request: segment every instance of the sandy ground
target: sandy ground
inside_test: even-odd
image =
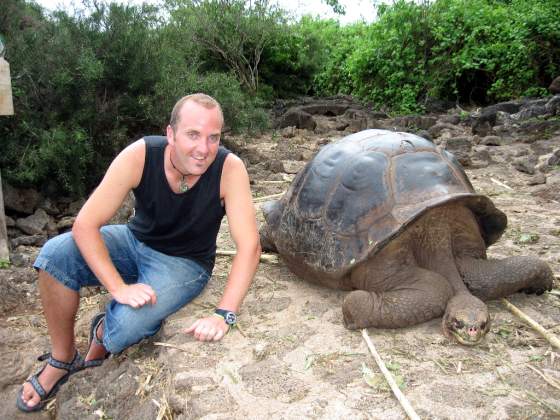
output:
[[[38,302],[32,269],[0,270],[3,295],[20,303],[0,317],[0,360],[4,370],[0,382],[0,418],[117,419],[140,418],[273,419],[402,419],[406,416],[375,363],[360,332],[344,329],[340,307],[345,293],[308,284],[292,274],[281,261],[262,263],[242,308],[239,326],[218,343],[198,343],[180,331],[198,317],[209,313],[219,300],[230,264],[230,257],[218,257],[214,274],[206,290],[193,303],[172,316],[158,335],[107,361],[103,367],[75,374],[45,411],[32,415],[21,415],[14,409],[16,390],[31,371],[41,365],[34,358],[49,348],[44,319]],[[413,327],[396,330],[368,329],[369,337],[420,418],[441,419],[511,419],[560,418],[560,352],[497,301],[488,302],[493,324],[484,342],[476,347],[464,347],[443,337],[438,319]],[[545,185],[527,186],[530,176],[513,169],[508,159],[529,145],[516,143],[491,150],[493,161],[488,167],[467,170],[475,189],[490,196],[509,219],[509,228],[498,243],[489,249],[489,257],[536,255],[549,263],[556,275],[555,291],[539,296],[514,295],[507,299],[556,335],[560,337],[560,204],[552,198]],[[301,133],[288,140],[273,132],[256,139],[231,139],[241,150],[250,170],[255,198],[285,191],[295,171],[330,137]],[[87,322],[108,298],[93,291],[84,295],[78,319],[78,343],[83,351],[87,345]],[[225,221],[218,240],[220,249],[233,249]],[[534,195],[544,189],[546,198]],[[276,172],[280,161],[284,170]]]

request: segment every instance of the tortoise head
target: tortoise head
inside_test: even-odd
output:
[[[479,299],[468,293],[461,293],[456,295],[448,302],[442,321],[443,333],[449,338],[453,337],[460,343],[464,345],[473,346],[479,344],[489,330],[490,324],[490,318],[488,310],[485,304]]]
[[[282,213],[282,206],[279,201],[268,201],[261,206],[265,219],[265,223],[261,227],[259,232],[262,251],[277,252],[276,246],[274,242],[274,232],[278,227]]]

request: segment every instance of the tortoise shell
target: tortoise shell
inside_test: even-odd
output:
[[[381,250],[386,243],[396,236],[421,215],[430,209],[452,201],[461,201],[472,210],[478,219],[482,235],[487,246],[495,242],[501,235],[507,224],[507,217],[496,208],[490,199],[475,192],[462,167],[452,154],[436,146],[431,142],[413,134],[383,130],[366,130],[348,136],[326,146],[299,172],[286,194],[279,200],[263,209],[276,249],[294,265],[305,265],[309,270],[334,276],[342,275],[355,265]]]

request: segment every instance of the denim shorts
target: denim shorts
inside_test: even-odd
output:
[[[147,337],[154,335],[167,317],[177,311],[201,293],[210,278],[210,274],[202,265],[191,259],[167,255],[153,249],[138,241],[126,225],[109,225],[102,228],[101,233],[113,263],[125,282],[129,284],[138,282],[151,286],[157,297],[156,305],[147,304],[136,309],[113,300],[107,304],[104,326],[103,344],[110,353],[117,353]],[[34,264],[34,268],[43,270],[67,287],[75,291],[85,286],[97,286],[101,284],[86,263],[75,243],[70,231],[69,232],[50,239],[43,247]]]

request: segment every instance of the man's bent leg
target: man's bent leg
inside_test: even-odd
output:
[[[83,259],[70,233],[65,233],[53,238],[46,243],[42,249],[34,264],[39,273],[39,288],[52,346],[52,357],[63,362],[71,361],[75,353],[74,320],[79,304],[79,289],[84,286],[91,286],[100,284]],[[136,264],[130,250],[130,232],[126,226],[118,225],[103,227],[101,231],[112,260],[120,274],[126,282],[134,282],[137,276]],[[55,368],[47,364],[39,376],[39,382],[48,394],[53,385],[67,371]],[[39,396],[27,381],[23,386],[22,400],[29,407],[35,406],[39,400]]]
[[[169,316],[180,309],[201,293],[208,281],[210,275],[200,264],[188,259],[169,256],[158,252],[142,244],[139,250],[139,277],[138,282],[150,285],[155,292],[158,300],[155,305],[148,304],[136,309],[129,306],[120,304],[113,300],[108,304],[104,321],[103,342],[107,350],[113,353],[117,353],[147,337],[154,335],[160,328],[164,320]]]
[[[52,348],[51,353],[53,358],[65,362],[72,362],[76,349],[74,331],[74,322],[79,303],[79,293],[65,286],[44,271],[40,270],[38,284],[43,307],[43,311],[47,322],[47,326]],[[40,384],[47,392],[66,374],[66,370],[55,368],[48,363],[38,378]],[[23,385],[22,400],[29,407],[34,407],[41,399],[28,381]]]

